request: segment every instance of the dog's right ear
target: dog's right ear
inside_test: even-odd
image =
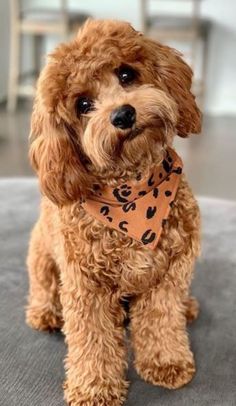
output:
[[[31,123],[30,146],[30,150],[29,154],[31,163],[38,175],[42,193],[57,205],[61,206],[78,200],[85,191],[88,186],[88,175],[81,161],[80,156],[79,146],[75,140],[73,143],[72,134],[69,134],[69,130],[63,120],[56,120],[53,113],[45,112],[39,97],[37,97],[35,103]]]
[[[202,115],[198,107],[194,96],[191,91],[192,79],[193,74],[192,70],[177,51],[165,45],[163,45],[149,38],[143,38],[143,40],[147,54],[147,60],[149,64],[148,68],[154,77],[156,85],[169,93],[169,94],[176,103],[178,110],[178,118],[176,128],[178,136],[187,137],[191,134],[195,134],[200,133],[201,129]]]

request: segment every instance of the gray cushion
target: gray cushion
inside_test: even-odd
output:
[[[191,406],[236,406],[236,380],[235,376],[236,358],[236,315],[236,203],[210,199],[199,199],[203,215],[203,248],[202,257],[197,266],[193,289],[201,304],[201,313],[199,319],[189,328],[191,340],[197,363],[197,374],[193,381],[183,389],[172,391],[148,385],[140,379],[130,365],[128,375],[131,385],[126,406]],[[65,353],[64,339],[60,333],[50,334],[35,332],[26,326],[24,320],[24,309],[28,287],[25,260],[30,230],[37,216],[39,204],[39,197],[35,179],[24,179],[0,180],[0,256],[1,260],[0,283],[1,288],[0,307],[0,406],[64,406],[62,384],[64,379],[63,360]]]

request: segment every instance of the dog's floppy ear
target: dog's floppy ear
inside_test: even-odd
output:
[[[151,70],[153,71],[156,78],[157,84],[166,90],[177,103],[179,115],[178,114],[177,130],[177,134],[182,137],[186,137],[192,133],[199,133],[201,130],[201,113],[196,103],[194,95],[191,92],[192,79],[193,73],[190,67],[183,60],[177,51],[169,47],[160,44],[152,40],[145,38],[146,48],[149,54],[148,59],[151,60],[152,66]]]
[[[40,96],[40,91],[38,91],[31,120],[30,149],[29,154],[31,163],[38,175],[42,193],[48,197],[51,201],[60,206],[70,203],[79,199],[88,185],[88,176],[80,158],[79,144],[77,146],[77,140],[73,140],[73,134],[70,134],[69,130],[63,120],[56,120],[54,112],[47,112]]]

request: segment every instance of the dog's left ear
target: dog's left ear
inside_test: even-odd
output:
[[[201,132],[201,127],[202,115],[195,101],[195,97],[191,92],[192,79],[193,73],[190,67],[183,60],[177,51],[169,47],[160,44],[152,40],[145,38],[146,49],[148,52],[148,59],[152,64],[151,72],[154,70],[155,79],[157,86],[168,92],[175,101],[178,107],[178,111],[177,134],[182,137],[187,137],[188,135]]]
[[[46,67],[39,80],[38,88],[31,121],[30,147],[29,154],[32,167],[34,168],[38,175],[41,191],[45,195],[54,203],[59,206],[70,204],[80,199],[86,192],[90,184],[90,179],[81,159],[81,152],[78,142],[78,134],[74,134],[70,128],[62,118],[51,108],[51,103],[50,97],[54,101],[56,97],[52,97],[53,93],[49,88],[52,83],[52,90],[57,91],[56,80],[52,81],[48,75],[49,69]],[[46,79],[44,84],[44,75]]]

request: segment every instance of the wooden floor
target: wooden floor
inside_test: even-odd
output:
[[[236,117],[204,117],[203,131],[201,135],[193,136],[189,139],[176,138],[175,147],[183,159],[186,173],[194,192],[199,195],[219,197],[219,198],[236,200]],[[15,115],[7,114],[4,108],[0,108],[0,177],[17,176],[32,176],[33,174],[28,162],[28,139],[31,105],[25,104],[21,106]]]

